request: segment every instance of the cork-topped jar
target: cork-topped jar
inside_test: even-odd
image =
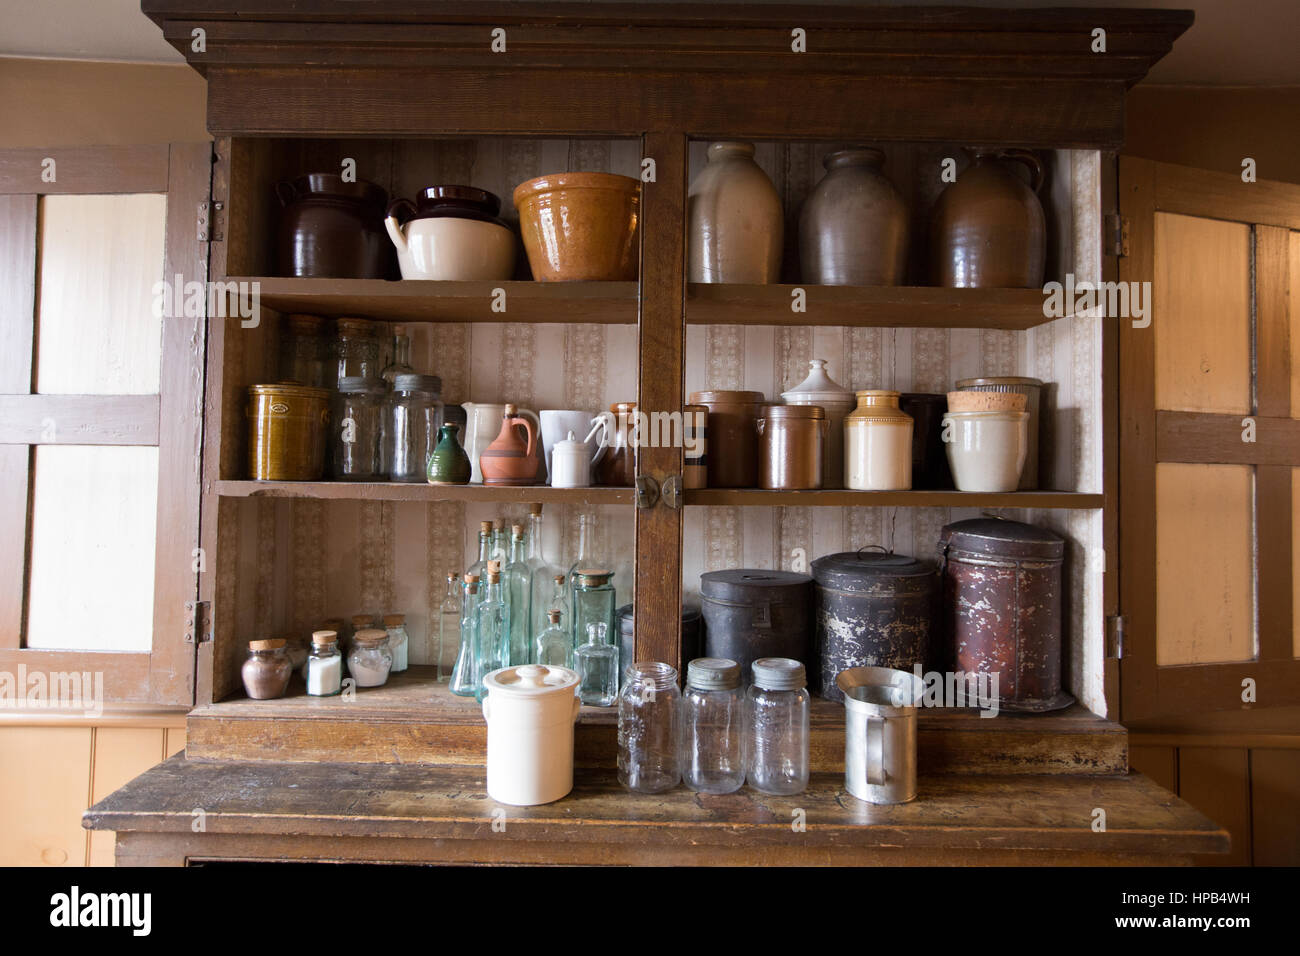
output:
[[[291,677],[293,668],[286,650],[286,642],[282,639],[250,641],[249,654],[241,669],[241,675],[247,696],[255,700],[274,699],[283,696]]]

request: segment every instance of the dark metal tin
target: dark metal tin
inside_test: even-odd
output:
[[[705,625],[704,656],[732,659],[741,665],[743,683],[750,682],[752,662],[763,657],[783,657],[806,663],[811,643],[812,580],[809,576],[792,572],[749,569],[712,571],[701,575],[702,612]]]
[[[687,605],[682,608],[681,629],[681,659],[680,666],[673,662],[666,662],[677,668],[680,674],[686,674],[686,666],[691,660],[703,656],[702,625],[701,611],[695,607]],[[620,657],[619,662],[620,678],[626,666],[635,662],[634,641],[634,606],[629,604],[621,607],[616,611],[619,627],[619,637]]]
[[[866,549],[823,556],[812,563],[815,592],[815,649],[818,667],[811,669],[813,692],[832,700],[843,700],[843,695],[835,679],[844,670],[864,666],[885,667],[911,672],[918,663],[924,671],[930,664],[930,653],[938,585],[937,567],[933,562],[904,555]]]
[[[912,484],[915,489],[953,489],[953,482],[945,448],[942,437],[943,417],[947,410],[947,394],[915,393],[902,393],[899,399],[899,408],[914,419],[912,438]]]
[[[999,679],[998,708],[1013,712],[1045,712],[1068,706],[1074,698],[1061,689],[1062,567],[1065,541],[1056,534],[1032,525],[994,518],[978,518],[952,523],[941,530],[940,543],[944,633],[954,669],[967,673],[998,673]]]

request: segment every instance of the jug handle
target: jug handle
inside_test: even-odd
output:
[[[606,437],[609,426],[607,417],[612,413],[603,412],[591,419],[592,427],[583,442],[588,444],[598,431],[602,431],[602,439],[596,446],[596,450],[590,463],[593,467],[600,462],[608,447]]]
[[[515,427],[523,427],[527,435],[527,448],[525,453],[525,457],[530,457],[534,456],[536,448],[536,431],[531,421],[521,413],[515,417],[510,419],[511,425]]]
[[[385,220],[385,226],[389,237],[395,248],[401,253],[407,252],[407,241],[402,231],[402,226],[396,217],[389,215]]]
[[[410,200],[403,198],[398,198],[390,202],[386,211],[386,217],[396,219],[400,225],[404,225],[411,219],[415,217],[417,211],[415,206]]]
[[[1030,188],[1036,194],[1040,191],[1045,179],[1045,172],[1041,161],[1037,155],[1030,150],[1010,148],[999,151],[998,156],[1018,162],[1029,168],[1031,176]]]
[[[289,181],[283,181],[275,183],[274,190],[279,201],[282,206],[286,207],[297,198],[293,184]]]
[[[883,785],[886,781],[883,752],[885,719],[877,716],[868,716],[866,728],[866,768],[867,784],[872,785]]]

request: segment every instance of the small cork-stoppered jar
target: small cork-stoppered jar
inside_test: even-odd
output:
[[[293,670],[291,662],[286,651],[286,642],[281,639],[256,640],[249,643],[249,656],[242,666],[241,675],[248,698],[259,700],[280,698],[284,694]]]
[[[405,616],[401,614],[385,614],[383,618],[384,627],[389,637],[389,643],[393,658],[391,673],[398,673],[406,671],[409,665],[409,637],[405,625]]]
[[[393,656],[386,631],[374,628],[367,628],[357,632],[353,638],[353,646],[348,658],[348,670],[358,687],[373,687],[382,686],[386,682],[393,663]]]
[[[307,693],[312,696],[331,696],[340,693],[343,673],[343,660],[337,644],[337,633],[332,630],[319,630],[312,633],[312,647],[304,668]]]

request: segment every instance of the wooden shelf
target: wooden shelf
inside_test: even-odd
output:
[[[375,501],[424,501],[533,502],[585,505],[630,504],[635,503],[635,489],[620,487],[600,487],[573,489],[554,488],[544,485],[518,487],[474,485],[436,486],[425,483],[328,481],[312,482],[270,482],[246,480],[222,480],[217,482],[217,493],[224,497],[252,497],[297,498]]]
[[[1023,508],[1085,510],[1103,507],[1104,494],[1048,491],[1021,491],[1006,493],[979,493],[948,490],[917,490],[880,492],[845,490],[775,491],[759,489],[698,489],[684,492],[686,505],[793,507],[813,506]]]
[[[630,282],[438,281],[331,279],[267,277],[230,277],[226,281],[260,283],[260,303],[282,313],[303,313],[332,316],[366,317],[386,321],[416,322],[557,323],[636,324],[638,312],[637,282]],[[492,311],[496,289],[505,291],[505,311]]]
[[[755,325],[968,328],[1025,330],[1054,320],[1043,313],[1044,297],[1040,289],[956,289],[933,287],[871,287],[804,285],[735,285],[691,283],[688,287],[686,323],[698,325],[721,324]],[[805,312],[791,311],[793,289],[805,290]]]

